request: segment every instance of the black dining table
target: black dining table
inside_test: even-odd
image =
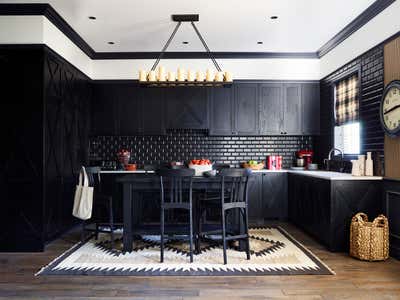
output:
[[[153,190],[160,190],[160,177],[153,173],[146,173],[136,174],[132,173],[130,174],[122,175],[116,178],[116,182],[122,185],[123,216],[123,252],[131,252],[133,249],[133,240],[134,232],[133,223],[134,207],[133,203],[136,200],[134,196],[135,192]],[[220,177],[216,176],[213,177],[193,176],[193,191],[217,191],[221,189]]]

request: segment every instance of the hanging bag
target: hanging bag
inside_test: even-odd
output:
[[[82,165],[82,168],[79,174],[78,184],[75,191],[73,210],[72,215],[80,219],[85,220],[90,219],[92,214],[93,198],[93,187],[90,187],[88,177],[85,169]]]

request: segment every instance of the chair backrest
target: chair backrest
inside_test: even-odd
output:
[[[248,183],[249,177],[251,173],[246,169],[240,168],[225,168],[221,169],[218,175],[221,177],[221,199],[226,202],[229,200],[229,202],[246,202],[247,204],[248,198]]]
[[[192,198],[192,183],[195,172],[193,169],[161,169],[156,171],[156,173],[160,178],[160,185],[161,201],[164,203],[178,203],[191,202]]]
[[[89,185],[93,187],[100,187],[101,185],[101,178],[100,174],[101,168],[96,166],[92,167],[85,167],[86,172],[88,176],[89,181]]]

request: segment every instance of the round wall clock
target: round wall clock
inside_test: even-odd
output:
[[[389,83],[384,90],[381,102],[380,109],[380,115],[381,123],[386,133],[391,136],[400,136],[400,80],[396,80]]]

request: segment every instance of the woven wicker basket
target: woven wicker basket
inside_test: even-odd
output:
[[[387,217],[380,215],[372,222],[368,222],[368,218],[366,214],[362,213],[357,213],[352,219],[350,230],[350,255],[361,260],[374,261],[386,260],[389,256],[389,229]]]

